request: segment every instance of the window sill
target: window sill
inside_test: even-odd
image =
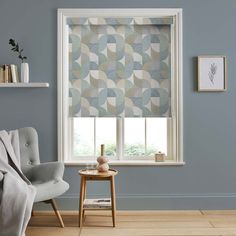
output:
[[[171,161],[159,162],[155,162],[151,160],[135,160],[130,161],[126,160],[127,161],[109,161],[109,165],[112,166],[184,166],[185,164],[185,162],[177,162]],[[94,162],[79,161],[81,162],[65,162],[65,165],[68,166],[83,166],[89,163],[94,164],[98,164]]]

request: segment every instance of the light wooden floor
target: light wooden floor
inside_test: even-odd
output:
[[[113,229],[111,217],[110,218],[108,212],[88,212],[86,217],[84,226],[81,229],[77,227],[78,223],[78,217],[76,213],[70,213],[66,212],[62,215],[66,228],[60,228],[55,216],[50,214],[45,215],[41,213],[36,214],[31,220],[25,236],[155,236],[153,235],[162,236],[170,235],[173,236],[192,236],[190,235],[199,236],[219,236],[223,235],[232,236],[236,236],[236,211],[174,211],[134,212],[117,212],[117,227]]]

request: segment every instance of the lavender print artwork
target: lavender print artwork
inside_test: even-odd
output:
[[[208,75],[210,80],[213,85],[214,83],[215,77],[217,70],[217,65],[214,63],[212,63],[209,70]]]
[[[226,91],[226,57],[224,56],[199,56],[198,59],[198,91]]]

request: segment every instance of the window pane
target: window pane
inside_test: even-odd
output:
[[[109,157],[116,156],[116,118],[96,118],[96,156],[100,156],[101,154],[100,148],[101,144],[105,144],[105,155]]]
[[[146,120],[146,124],[147,132],[146,130],[147,144],[147,154],[148,156],[152,156],[156,153],[160,151],[161,152],[165,152],[163,153],[167,154],[167,119],[165,118],[147,118]]]
[[[124,143],[125,141],[124,150],[124,156],[141,156],[145,155],[145,119],[143,118],[125,118],[124,121]]]
[[[74,122],[73,145],[73,155],[76,156],[94,156],[94,118],[74,118]]]

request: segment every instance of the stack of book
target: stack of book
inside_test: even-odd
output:
[[[17,83],[21,82],[19,80],[19,76],[17,66],[13,64],[9,65],[0,65],[0,83]]]
[[[103,199],[86,199],[85,198],[84,203],[83,205],[84,209],[94,209],[99,208],[104,209],[109,208],[110,210],[111,206],[111,200],[110,198],[107,198]]]

